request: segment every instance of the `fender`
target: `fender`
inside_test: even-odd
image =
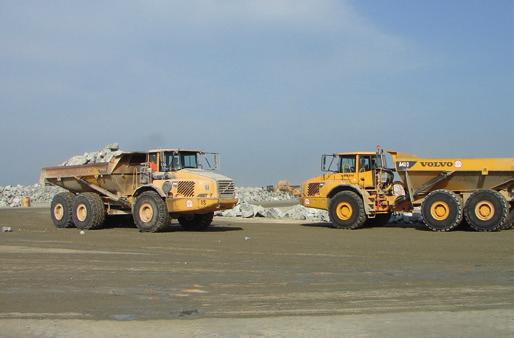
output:
[[[358,194],[363,200],[365,211],[367,215],[370,215],[372,211],[370,207],[371,201],[370,201],[368,192],[357,185],[351,184],[341,184],[343,185],[338,185],[331,189],[327,196],[329,199],[331,198],[337,193],[341,191],[352,191]],[[328,210],[328,205],[327,208]]]
[[[136,196],[140,194],[141,192],[146,191],[152,190],[158,193],[162,198],[166,198],[167,196],[163,191],[162,189],[152,184],[146,184],[139,187],[133,192],[133,196]]]

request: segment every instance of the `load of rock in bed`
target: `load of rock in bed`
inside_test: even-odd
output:
[[[104,148],[98,151],[90,152],[86,152],[83,154],[74,156],[60,164],[63,166],[81,165],[98,163],[102,163],[109,162],[112,158],[121,154],[122,152],[119,147],[119,143],[115,143],[104,146]]]

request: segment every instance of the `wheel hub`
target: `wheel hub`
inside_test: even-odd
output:
[[[80,204],[77,208],[76,215],[77,213],[77,218],[80,222],[84,222],[86,220],[88,212],[87,213],[87,208],[85,204]]]
[[[495,214],[495,210],[494,206],[491,202],[487,201],[481,201],[475,205],[475,214],[479,220],[483,221],[487,221],[491,219],[494,215]]]
[[[450,211],[450,209],[447,203],[442,201],[437,201],[432,204],[430,211],[432,217],[437,220],[440,221],[447,219],[449,215]]]
[[[139,210],[139,216],[142,222],[147,223],[151,221],[153,217],[154,212],[153,207],[152,205],[148,203],[143,203],[145,204],[142,204]]]
[[[338,218],[344,221],[345,221],[349,220],[352,216],[353,212],[353,209],[350,203],[346,202],[342,202],[338,204],[336,211]]]
[[[64,209],[63,205],[59,203],[54,206],[53,212],[55,219],[59,221],[62,220],[62,219],[64,215]]]

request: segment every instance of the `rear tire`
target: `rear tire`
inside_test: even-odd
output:
[[[463,211],[461,198],[456,194],[448,190],[440,189],[442,190],[436,190],[428,194],[421,204],[421,211],[424,223],[427,227],[433,231],[443,232],[450,231],[457,227],[461,222],[463,218]]]
[[[366,222],[367,218],[362,198],[353,191],[343,191],[338,193],[330,199],[329,206],[329,217],[332,224],[332,227],[340,229],[356,229],[362,226]]]
[[[202,214],[186,215],[178,217],[179,222],[184,229],[192,231],[199,231],[207,229],[211,224],[213,220],[214,213],[213,212],[206,214]]]
[[[75,195],[69,192],[61,192],[54,196],[51,203],[50,214],[52,221],[57,228],[70,228],[74,226],[72,215],[73,215],[73,203]]]
[[[158,232],[170,224],[170,218],[165,201],[161,197],[159,194],[154,191],[145,191],[136,198],[136,202],[134,206],[133,215],[134,221],[140,232]]]
[[[498,231],[503,229],[508,226],[509,218],[509,211],[510,207],[508,202],[499,192],[488,189],[478,190],[471,195],[466,202],[464,213],[467,222],[474,230],[482,232]]]
[[[105,207],[102,198],[98,194],[89,192],[79,194],[75,197],[73,205],[73,221],[76,227],[83,230],[92,230],[100,228],[103,224],[105,220]]]

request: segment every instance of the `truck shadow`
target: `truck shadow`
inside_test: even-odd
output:
[[[102,227],[103,229],[124,228],[136,228],[135,224],[131,215],[120,215],[118,216],[111,216],[107,217]]]
[[[387,223],[389,224],[378,226],[369,225],[365,225],[362,227],[351,231],[356,231],[361,230],[377,228],[396,228],[413,229],[419,231],[430,232],[434,232],[429,229],[422,223]],[[332,228],[330,223],[326,222],[321,222],[317,223],[306,223],[301,225],[307,227],[320,227],[337,230],[342,230],[338,229]],[[467,224],[462,224],[450,232],[473,232],[474,230],[470,228]]]
[[[215,232],[238,231],[243,230],[243,228],[235,226],[216,226],[215,224],[211,226],[206,229],[197,231],[184,229],[177,223],[171,223],[170,225],[160,231],[161,232]],[[112,216],[107,218],[102,228],[103,229],[128,228],[136,228],[132,216],[128,215],[122,215],[120,216]]]
[[[208,228],[201,230],[193,230],[185,229],[181,226],[179,224],[175,224],[173,223],[160,231],[161,233],[172,232],[204,232],[202,233],[208,232],[206,233],[213,232],[221,232],[236,231],[240,231],[244,229],[240,227],[230,226],[219,226],[213,225],[208,227]]]

